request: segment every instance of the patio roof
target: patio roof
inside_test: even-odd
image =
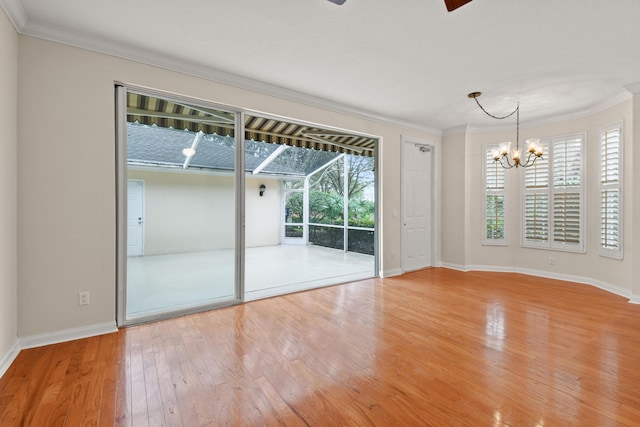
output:
[[[235,140],[232,136],[209,135],[189,130],[179,130],[137,123],[127,123],[127,163],[131,165],[183,169],[197,169],[227,171],[233,171],[235,163]],[[316,170],[341,155],[340,153],[296,147],[290,147],[283,151],[281,147],[287,146],[259,141],[245,140],[245,172],[251,172],[282,176],[303,177]],[[193,148],[194,152],[190,155],[184,155],[183,150]]]
[[[204,134],[234,137],[235,133],[233,113],[226,112],[132,92],[127,92],[127,122],[154,125],[161,128],[184,129],[194,132],[202,131]],[[247,114],[245,120],[245,139],[317,150],[373,156],[376,138],[363,136],[280,120]]]

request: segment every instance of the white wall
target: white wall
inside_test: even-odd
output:
[[[0,127],[0,201],[0,375],[2,375],[5,362],[10,362],[4,358],[16,342],[17,332],[17,262],[16,258],[17,246],[16,230],[17,226],[17,201],[16,197],[17,185],[17,110],[18,98],[17,94],[18,74],[18,35],[2,9],[0,7],[0,116],[2,120]]]
[[[444,136],[442,143],[442,170],[441,240],[441,259],[443,263],[455,266],[465,266],[466,213],[466,189],[467,171],[465,153],[465,141],[466,131],[450,135]],[[456,167],[451,167],[454,163]]]
[[[276,179],[247,177],[245,184],[245,241],[246,247],[270,246],[280,244],[281,238],[281,212],[282,200],[281,181]],[[266,189],[262,197],[259,196],[259,188],[261,184],[265,185]]]
[[[625,150],[627,173],[625,178],[626,192],[635,193],[640,193],[640,173],[633,173],[630,179],[626,178],[632,169],[628,164],[635,165],[640,164],[640,149],[634,147],[640,147],[640,83],[635,86],[632,103],[633,117],[629,122],[625,123],[625,135],[631,134],[631,136],[625,145]],[[633,265],[632,277],[633,281],[632,301],[636,303],[640,304],[640,250],[637,249],[637,245],[630,244],[625,248],[627,257]],[[626,202],[631,206],[632,212],[625,223],[631,222],[632,230],[627,230],[625,237],[633,242],[640,242],[640,197],[634,197]]]
[[[487,132],[475,131],[444,138],[443,146],[452,145],[443,153],[443,164],[460,164],[459,153],[466,151],[466,164],[459,174],[468,173],[472,178],[467,185],[464,206],[451,195],[444,201],[443,221],[447,220],[447,232],[443,234],[443,263],[449,263],[465,269],[513,269],[551,276],[569,278],[594,284],[626,296],[631,296],[633,288],[632,283],[633,252],[632,223],[634,199],[633,178],[639,173],[633,171],[633,103],[630,99],[596,113],[554,123],[521,129],[520,137],[522,141],[532,137],[545,138],[583,132],[587,132],[586,175],[587,179],[586,202],[586,253],[576,253],[525,248],[520,247],[521,201],[521,181],[522,169],[514,169],[507,171],[509,181],[508,202],[508,247],[482,246],[481,241],[483,229],[482,220],[482,145],[514,139],[514,131]],[[625,232],[624,249],[625,257],[622,261],[598,256],[599,231],[599,129],[620,120],[624,120],[625,132],[624,228]],[[454,223],[460,221],[458,209],[463,208],[468,218],[464,240],[455,234],[457,230]],[[461,192],[459,180],[450,183],[452,176],[443,176],[443,192]],[[555,265],[549,265],[549,256],[555,257]],[[464,139],[465,149],[460,148],[460,138]],[[458,253],[465,253],[466,258],[461,260]]]
[[[233,248],[235,244],[235,196],[234,177],[230,175],[218,175],[164,171],[151,171],[129,170],[128,179],[144,180],[145,196],[144,242],[145,255],[152,255],[213,250]],[[280,197],[280,182],[276,180],[266,180],[248,177],[246,181],[246,209],[245,230],[247,247],[276,245],[280,244],[280,219],[279,215]],[[264,182],[268,188],[263,197],[259,196],[259,187]]]
[[[30,37],[19,36],[19,163],[18,167],[19,193],[18,213],[21,220],[18,228],[19,252],[18,270],[19,282],[19,335],[30,335],[111,321],[115,311],[115,218],[114,80],[139,85],[296,119],[379,136],[383,139],[379,153],[381,181],[381,240],[384,245],[381,256],[381,270],[399,270],[401,259],[389,257],[390,250],[400,254],[400,218],[392,218],[391,212],[400,210],[400,134],[433,141],[433,135],[414,130],[341,114],[117,58]],[[91,291],[91,305],[79,307],[76,294],[81,290]]]
[[[144,249],[145,255],[153,255],[212,250],[233,248],[235,244],[235,193],[233,176],[217,176],[187,173],[128,171],[128,179],[140,179],[144,181],[145,203],[144,233],[145,239]]]

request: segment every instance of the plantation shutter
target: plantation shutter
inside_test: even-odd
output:
[[[525,169],[523,184],[523,217],[522,246],[531,247],[584,252],[584,228],[583,224],[584,212],[584,146],[585,134],[578,134],[569,136],[550,139],[541,142],[545,154],[532,166]]]
[[[525,195],[525,240],[532,242],[543,243],[547,242],[549,238],[549,209],[548,194],[534,193]]]
[[[505,170],[498,162],[494,162],[493,151],[497,149],[497,145],[485,145],[483,149],[483,217],[484,229],[482,239],[482,243],[488,245],[503,245],[507,243],[506,228],[506,207],[505,203],[506,199],[506,191]]]
[[[537,160],[534,165],[525,169],[524,176],[524,197],[523,208],[524,218],[523,245],[537,246],[546,245],[549,240],[549,166],[548,143],[542,143],[543,152],[546,154]]]
[[[617,123],[601,130],[600,136],[600,152],[601,156],[600,165],[600,254],[618,259],[622,259],[622,164],[621,160],[622,142],[622,123]]]
[[[582,141],[580,137],[558,141],[553,144],[553,243],[561,245],[581,245],[582,180]]]

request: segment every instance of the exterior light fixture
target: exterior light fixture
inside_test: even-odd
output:
[[[499,162],[502,167],[506,169],[522,167],[524,168],[532,166],[538,158],[542,158],[543,151],[538,138],[526,139],[527,146],[525,152],[522,154],[519,146],[519,102],[515,110],[504,116],[496,116],[489,113],[484,109],[477,99],[481,94],[481,92],[473,92],[468,94],[468,97],[474,99],[477,104],[484,113],[493,118],[501,120],[510,117],[516,113],[516,142],[515,149],[510,150],[511,142],[504,142],[499,145],[498,149],[493,152],[493,157],[495,162]]]
[[[266,189],[266,186],[263,184],[261,184],[259,188],[260,192],[259,190],[259,195],[262,197]]]

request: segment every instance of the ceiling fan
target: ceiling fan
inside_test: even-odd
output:
[[[470,2],[472,0],[444,0],[446,6],[448,11],[450,12],[464,5],[465,4]],[[342,5],[347,0],[328,0],[338,5]]]
[[[472,0],[444,0],[445,3],[448,11],[450,12],[470,2]]]

